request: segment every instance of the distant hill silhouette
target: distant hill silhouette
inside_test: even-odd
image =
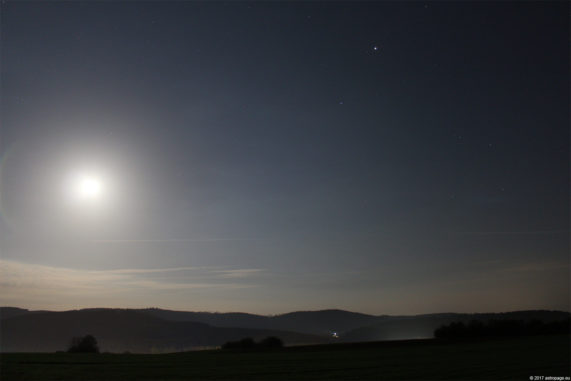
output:
[[[0,319],[10,318],[11,317],[41,312],[46,312],[44,311],[32,311],[25,309],[14,307],[0,307]]]
[[[408,316],[377,316],[338,310],[304,311],[272,316],[265,316],[243,313],[220,313],[175,311],[152,308],[146,309],[87,309],[61,312],[35,311],[9,307],[0,307],[0,352],[36,352],[65,350],[71,338],[91,334],[96,337],[102,351],[161,352],[186,350],[217,346],[247,337],[259,340],[269,336],[279,337],[287,345],[326,343],[332,341],[332,333],[336,332],[339,337],[336,341],[351,342],[421,338],[432,338],[435,329],[453,322],[477,320],[485,321],[506,319],[527,321],[536,320],[547,322],[567,319],[571,316],[568,312],[552,311],[520,311],[504,313],[470,314],[445,313]]]
[[[286,345],[320,343],[328,342],[326,337],[285,331],[244,328],[214,327],[203,323],[180,321],[168,321],[134,310],[110,309],[87,309],[77,311],[30,313],[4,318],[0,327],[0,351],[5,352],[50,352],[67,349],[71,338],[88,334],[95,336],[102,351],[121,352],[125,351],[146,353],[155,352],[181,351],[222,345],[226,342],[248,337],[260,340],[270,336],[276,336],[283,340]]]
[[[342,332],[379,322],[388,317],[382,316],[376,316],[340,310],[301,311],[272,316],[265,316],[243,313],[226,313],[192,312],[174,311],[152,308],[139,310],[153,316],[172,321],[188,321],[199,322],[221,327],[235,327],[265,329],[274,329],[329,336],[333,332]]]

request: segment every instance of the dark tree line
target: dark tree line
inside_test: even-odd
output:
[[[454,322],[448,325],[443,325],[434,331],[435,338],[457,338],[480,337],[517,336],[539,335],[558,334],[570,334],[571,318],[566,320],[556,321],[546,323],[539,320],[532,320],[527,322],[520,320],[492,320],[485,322],[474,320],[466,324],[462,322]]]
[[[270,336],[256,343],[252,338],[245,338],[238,341],[231,341],[226,343],[221,347],[224,349],[259,349],[264,350],[282,348],[284,343],[278,337]],[[96,338],[90,334],[83,337],[75,337],[72,339],[67,351],[69,353],[99,353],[99,349]]]
[[[222,347],[222,349],[273,349],[282,348],[283,344],[282,340],[273,336],[271,336],[264,339],[257,343],[251,338],[245,338],[238,341],[232,341],[225,343]]]

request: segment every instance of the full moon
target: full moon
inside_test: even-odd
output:
[[[76,196],[82,199],[96,199],[100,197],[103,189],[103,185],[101,181],[98,177],[89,175],[85,175],[79,177],[76,181],[74,188],[74,192]]]

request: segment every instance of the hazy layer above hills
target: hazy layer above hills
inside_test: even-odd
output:
[[[357,341],[390,340],[433,337],[434,330],[442,325],[455,321],[502,319],[528,320],[537,319],[546,322],[569,318],[570,313],[557,311],[520,311],[505,313],[473,314],[458,314],[452,313],[409,316],[375,316],[339,310],[305,311],[273,316],[265,316],[243,313],[218,313],[174,311],[158,309],[87,309],[61,312],[33,311],[10,307],[0,307],[0,352],[48,352],[66,349],[72,337],[88,334],[95,335],[103,351],[161,352],[186,350],[217,346],[227,341],[250,337],[258,340],[268,336],[279,336],[287,345],[314,344],[335,341]],[[338,335],[338,339],[332,338],[334,332]]]

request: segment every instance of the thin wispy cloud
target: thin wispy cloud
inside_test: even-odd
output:
[[[117,274],[135,274],[156,273],[164,273],[184,271],[191,271],[195,270],[208,269],[207,267],[177,267],[175,268],[169,268],[147,269],[123,269],[105,270],[106,273]],[[100,270],[92,270],[91,273],[98,273],[103,272]]]
[[[255,239],[226,238],[217,238],[195,239],[180,239],[175,238],[171,239],[117,239],[95,240],[90,241],[96,243],[161,243],[194,242],[223,242],[246,241],[255,241]]]
[[[260,274],[265,271],[262,269],[236,269],[232,270],[216,270],[212,272],[221,276],[221,277],[228,278],[244,278]]]
[[[187,267],[146,269],[136,268],[101,270],[76,269],[25,263],[8,260],[0,260],[0,304],[9,305],[27,303],[32,305],[39,300],[57,299],[61,301],[73,301],[78,300],[85,305],[104,296],[117,299],[121,301],[128,300],[132,297],[159,298],[162,291],[181,292],[196,290],[226,290],[256,287],[256,283],[251,282],[250,275],[263,273],[264,269],[221,269],[217,267]]]
[[[524,231],[473,231],[457,232],[457,234],[472,235],[541,235],[569,233],[571,231],[562,229],[560,230],[546,230]]]
[[[502,271],[512,273],[519,273],[542,272],[548,272],[560,270],[564,270],[568,272],[570,265],[570,261],[555,261],[541,262],[537,261],[535,262],[530,262],[518,264],[513,265],[502,269]]]

